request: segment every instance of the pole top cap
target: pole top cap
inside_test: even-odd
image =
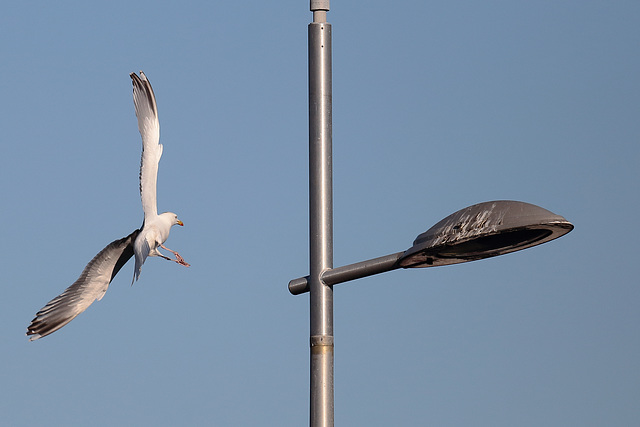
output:
[[[329,4],[330,6],[330,0],[310,0],[310,11],[329,11],[330,9]]]

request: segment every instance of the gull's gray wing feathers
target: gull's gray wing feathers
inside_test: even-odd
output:
[[[140,277],[141,271],[142,266],[147,258],[151,252],[151,247],[149,246],[149,242],[145,237],[146,234],[148,234],[148,230],[145,230],[143,226],[140,232],[143,233],[139,239],[135,239],[133,248],[135,255],[135,260],[134,275],[132,280],[132,284]]]
[[[104,295],[114,277],[124,265],[134,255],[133,244],[140,230],[136,230],[126,237],[112,242],[96,255],[87,265],[78,279],[61,294],[45,305],[36,315],[29,326],[26,333],[32,341],[50,334],[63,327],[86,309],[96,300],[100,300]]]

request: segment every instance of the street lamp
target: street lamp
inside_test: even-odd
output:
[[[412,247],[404,251],[365,261],[323,271],[320,279],[329,286],[400,268],[421,268],[448,265],[488,258],[513,252],[548,242],[564,235],[573,229],[573,225],[564,218],[538,206],[524,202],[512,201],[494,201],[480,203],[460,210],[448,216],[420,235],[414,241]],[[291,294],[298,295],[309,291],[309,276],[293,279],[288,283]]]
[[[444,219],[417,237],[412,246],[400,258],[398,262],[399,266],[406,268],[446,265],[482,259],[521,250],[547,242],[562,236],[573,229],[573,225],[564,218],[540,207],[528,203],[512,201],[496,201],[477,204],[458,211]]]
[[[309,72],[309,173],[310,243],[310,275],[289,281],[289,290],[293,295],[310,292],[310,426],[334,426],[334,388],[333,285],[401,268],[420,268],[447,265],[483,259],[524,249],[547,242],[562,236],[573,229],[573,225],[564,218],[538,206],[518,201],[495,201],[481,203],[464,208],[448,216],[417,237],[410,248],[404,251],[333,269],[332,149],[331,26],[326,20],[330,0],[310,0],[310,8],[313,13],[313,22],[308,26]]]

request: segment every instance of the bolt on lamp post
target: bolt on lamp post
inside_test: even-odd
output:
[[[495,201],[476,204],[451,214],[417,237],[410,248],[404,251],[333,269],[332,147],[331,25],[325,21],[329,8],[329,0],[310,0],[310,8],[313,13],[313,22],[308,26],[309,84],[309,147],[310,275],[289,281],[289,290],[293,295],[310,292],[310,426],[334,426],[334,394],[333,285],[401,268],[414,268],[447,265],[483,259],[524,249],[556,239],[571,231],[574,226],[564,218],[538,206],[518,201]]]

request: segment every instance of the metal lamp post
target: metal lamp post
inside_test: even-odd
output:
[[[326,22],[326,14],[329,9],[329,1],[311,0],[311,10],[313,14],[313,22],[308,26],[309,84],[309,147],[310,247],[310,379],[311,396],[310,411],[310,425],[315,426],[332,426],[334,410],[333,375],[334,370],[333,317],[333,288],[322,283],[321,274],[333,267],[332,142],[332,81],[331,50],[331,25]]]
[[[330,0],[310,0],[310,8],[313,13],[313,22],[308,26],[309,82],[309,149],[310,275],[289,281],[289,290],[293,295],[310,292],[310,426],[334,426],[334,386],[333,285],[396,269],[448,265],[482,259],[521,250],[547,242],[562,236],[573,229],[573,225],[564,218],[540,207],[528,203],[513,201],[497,201],[480,203],[460,210],[448,216],[417,237],[410,248],[404,251],[333,269],[332,147],[331,26],[326,20]]]

